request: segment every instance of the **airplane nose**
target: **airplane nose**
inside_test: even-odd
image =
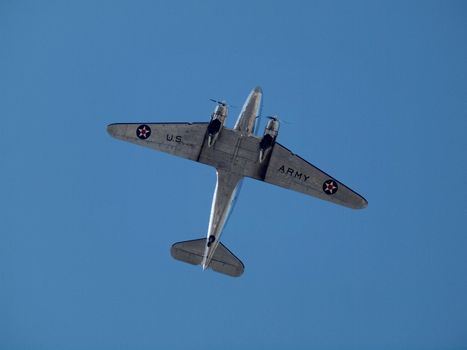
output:
[[[260,93],[262,94],[263,92],[261,87],[259,86],[256,87],[252,90],[256,93]]]

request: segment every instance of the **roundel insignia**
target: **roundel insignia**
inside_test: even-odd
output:
[[[323,184],[323,190],[326,194],[331,195],[337,192],[338,190],[338,186],[336,181],[329,179],[330,180],[326,180]]]
[[[144,125],[140,125],[136,130],[136,134],[138,138],[144,140],[148,138],[151,134],[151,130],[149,126],[142,124]]]

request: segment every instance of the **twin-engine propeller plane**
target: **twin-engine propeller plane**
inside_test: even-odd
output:
[[[343,184],[293,153],[276,141],[279,129],[279,120],[276,116],[269,119],[262,136],[255,135],[255,130],[261,106],[262,91],[260,87],[255,87],[248,96],[233,129],[224,126],[228,113],[228,104],[223,101],[215,101],[217,104],[209,122],[195,123],[125,123],[111,124],[106,128],[113,137],[215,167],[217,171],[217,181],[213,197],[207,237],[173,244],[171,254],[175,259],[195,265],[201,265],[203,269],[210,268],[215,271],[231,276],[240,276],[244,271],[244,264],[220,242],[220,236],[234,204],[244,177],[248,177],[316,197],[355,209],[365,208],[368,202],[361,196]]]

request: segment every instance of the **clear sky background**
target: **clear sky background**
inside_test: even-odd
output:
[[[44,1],[3,1],[0,9],[0,349],[450,349],[467,349],[467,3],[463,1],[320,1]],[[173,260],[168,252],[172,242],[205,237],[215,179],[215,169],[113,139],[106,132],[106,125],[113,122],[207,121],[214,107],[209,98],[224,99],[240,107],[251,89],[258,84],[264,89],[263,115],[277,114],[290,123],[282,125],[278,141],[363,195],[370,201],[367,209],[355,211],[247,178],[222,240],[246,265],[244,276],[234,279]],[[231,127],[240,109],[232,110],[227,124]]]

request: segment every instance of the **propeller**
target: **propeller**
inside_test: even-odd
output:
[[[272,120],[277,121],[281,123],[287,124],[291,124],[292,123],[281,119],[274,115],[270,116],[265,116],[265,118]]]
[[[226,101],[221,101],[213,99],[210,98],[209,100],[220,105],[225,106],[227,105]]]
[[[222,106],[226,107],[237,108],[237,106],[232,105],[228,104],[225,100],[220,101],[215,99],[210,98],[209,100]]]

